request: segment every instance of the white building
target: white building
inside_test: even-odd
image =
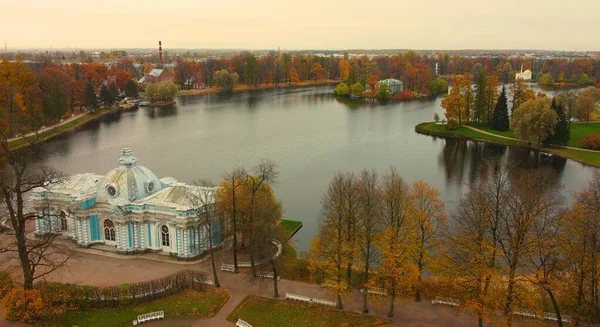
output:
[[[403,90],[403,82],[399,80],[390,78],[389,79],[381,80],[377,82],[379,88],[382,84],[386,84],[388,88],[388,93],[392,94],[404,91]]]
[[[515,78],[516,79],[531,80],[532,78],[532,73],[530,69],[523,71],[523,65],[521,65],[521,71],[520,73],[516,73]]]
[[[40,218],[35,221],[36,235],[42,235],[48,233],[62,233],[80,246],[88,247],[100,244],[113,246],[116,252],[126,254],[152,251],[165,253],[183,259],[188,259],[198,257],[208,250],[208,228],[212,230],[213,248],[224,242],[224,222],[219,219],[209,226],[196,214],[199,204],[192,201],[190,195],[203,197],[202,203],[207,203],[213,211],[214,198],[217,188],[209,188],[187,185],[169,177],[159,179],[151,170],[138,164],[130,149],[125,148],[118,162],[119,166],[103,176],[89,173],[70,176],[56,184],[34,189],[31,201]]]

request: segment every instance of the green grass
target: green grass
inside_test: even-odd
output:
[[[600,134],[600,123],[571,123],[570,135],[571,137],[568,143],[569,146],[576,147],[581,147],[580,141],[587,136],[595,134]]]
[[[332,308],[315,305],[298,303],[287,300],[276,300],[253,296],[249,296],[229,315],[228,320],[234,322],[238,319],[242,319],[254,326],[263,327],[296,326],[317,326],[321,327],[356,326],[379,326],[390,322],[382,317],[368,316],[353,312],[340,311]]]
[[[283,236],[285,236],[285,239],[288,240],[302,227],[302,222],[298,221],[288,220],[284,220],[282,219],[278,225],[278,227],[281,231]]]
[[[42,323],[45,326],[65,326],[69,327],[74,326],[99,327],[120,326],[129,326],[138,315],[155,311],[165,311],[165,319],[184,318],[196,318],[210,317],[217,313],[228,300],[230,296],[228,292],[224,291],[212,291],[200,292],[189,290],[178,294],[135,306],[126,306],[115,308],[108,308],[71,311]]]
[[[514,138],[518,138],[517,137],[513,131],[509,129],[508,131],[499,131],[491,128],[488,124],[484,123],[483,123],[472,122],[468,124],[473,127],[487,132],[492,133],[506,137]]]

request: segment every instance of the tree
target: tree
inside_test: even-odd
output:
[[[108,87],[108,89],[111,95],[113,102],[117,100],[119,95],[119,90],[116,83],[110,83]]]
[[[543,143],[549,144],[562,145],[566,145],[570,138],[569,124],[567,120],[565,111],[563,107],[558,103],[557,104],[556,98],[553,98],[551,107],[556,113],[558,119],[556,124],[554,128],[554,133],[547,138]]]
[[[222,92],[232,92],[236,85],[239,78],[239,75],[236,73],[229,73],[227,70],[223,69],[214,73],[213,81],[216,86],[221,89]]]
[[[137,97],[138,95],[138,87],[136,83],[132,80],[128,80],[125,85],[125,93],[127,97]]]
[[[98,101],[96,93],[93,86],[90,81],[87,81],[85,89],[84,97],[85,101],[85,105],[93,111],[97,111],[98,107]]]
[[[428,88],[432,95],[444,94],[448,92],[448,82],[444,79],[439,77],[431,81]]]
[[[53,120],[58,120],[62,118],[67,111],[69,104],[69,98],[70,90],[69,77],[66,72],[62,69],[55,67],[47,66],[42,72],[40,76],[40,87],[43,94],[43,101],[44,117]]]
[[[577,118],[581,121],[585,121],[589,123],[592,113],[597,106],[595,102],[600,101],[600,89],[593,87],[589,87],[582,90],[579,94],[577,98]]]
[[[495,107],[491,123],[491,127],[496,130],[503,131],[507,131],[509,128],[509,121],[507,100],[505,87],[503,85],[502,90]]]
[[[296,84],[300,82],[300,76],[298,72],[295,68],[291,68],[289,72],[289,76],[290,84]]]
[[[215,288],[220,288],[220,285],[215,262],[213,242],[215,235],[213,235],[213,226],[223,224],[221,215],[217,212],[215,203],[214,203],[216,188],[212,182],[204,180],[199,180],[190,188],[186,188],[185,198],[201,225],[205,226],[206,235],[208,239],[208,251],[210,255],[213,278]]]
[[[573,90],[567,90],[560,93],[556,96],[557,104],[561,106],[565,109],[566,115],[566,119],[568,123],[568,128],[570,131],[571,122],[572,118],[577,116],[577,93]]]
[[[362,85],[362,84],[358,83],[354,83],[351,87],[351,90],[352,94],[356,96],[360,96],[364,93],[364,89]]]
[[[146,88],[145,97],[147,100],[154,104],[159,103],[172,103],[179,89],[177,85],[170,81],[161,81],[161,82],[149,84]]]
[[[520,139],[530,142],[530,143],[541,144],[548,136],[553,134],[556,126],[558,117],[555,111],[551,107],[551,101],[545,97],[533,100],[529,100],[516,109],[513,113],[510,125]]]
[[[474,119],[479,122],[486,122],[491,118],[487,116],[487,87],[487,77],[486,72],[482,70],[477,73],[477,75],[473,75],[475,79],[475,86]]]
[[[378,269],[378,273],[390,295],[390,302],[388,314],[389,319],[394,316],[394,307],[397,297],[409,294],[403,293],[411,289],[417,274],[417,270],[412,260],[411,254],[414,247],[413,236],[415,232],[414,224],[407,213],[409,188],[393,166],[388,173],[383,176],[381,189],[382,197],[381,215],[384,229],[381,236],[378,240],[378,246],[381,252],[382,256]]]
[[[257,277],[257,273],[253,248],[254,242],[253,228],[255,223],[262,223],[259,221],[255,221],[258,213],[257,207],[258,204],[257,199],[259,192],[264,192],[268,188],[270,189],[269,184],[273,184],[276,180],[278,175],[277,166],[273,161],[265,159],[261,159],[261,161],[251,169],[251,174],[247,175],[247,179],[244,185],[247,189],[250,197],[250,201],[248,221],[246,230],[249,237],[250,255],[250,259],[253,277]]]
[[[114,98],[112,94],[109,90],[108,87],[104,84],[101,85],[100,94],[100,98],[105,106],[111,106],[114,102]]]
[[[346,256],[347,240],[344,232],[346,228],[345,218],[346,212],[345,204],[346,198],[345,194],[346,174],[338,173],[333,179],[322,199],[323,220],[320,224],[318,233],[312,242],[309,254],[309,268],[314,279],[323,278],[326,284],[330,279],[335,283],[331,286],[336,295],[336,307],[343,310],[342,297],[342,293],[347,290],[347,286],[343,276],[343,268],[348,259]]]
[[[512,113],[524,103],[529,100],[535,99],[535,94],[533,90],[526,84],[525,80],[521,79],[515,79],[510,89],[512,98],[512,105],[511,109]]]
[[[339,83],[334,90],[334,94],[340,96],[345,96],[349,95],[351,91],[347,84],[343,83]]]
[[[234,273],[238,273],[238,256],[237,258],[238,250],[238,228],[239,224],[238,215],[238,202],[240,198],[240,188],[247,178],[247,172],[242,168],[237,168],[223,176],[223,181],[217,193],[217,202],[219,210],[228,216],[232,226],[233,242]]]
[[[486,83],[487,84],[484,98],[485,106],[486,118],[489,124],[493,118],[494,107],[497,99],[499,95],[498,92],[498,84],[499,86],[498,78],[494,75],[488,75]]]
[[[359,238],[358,240],[361,256],[361,261],[363,268],[362,274],[363,278],[362,284],[363,290],[363,307],[362,314],[368,314],[368,289],[371,283],[370,276],[371,269],[378,263],[378,252],[376,246],[376,241],[383,227],[381,215],[382,196],[377,173],[373,171],[362,170],[358,182],[358,200],[359,204],[358,209],[359,222],[358,231]]]
[[[547,73],[542,75],[538,78],[538,84],[542,86],[543,87],[552,87],[554,84],[554,80],[551,73]]]
[[[315,81],[319,81],[324,79],[328,76],[326,76],[326,72],[325,70],[320,63],[313,63],[311,67],[311,75],[313,76]]]
[[[445,207],[444,202],[439,199],[439,192],[423,181],[418,181],[412,185],[409,198],[408,214],[415,227],[416,233],[414,236],[415,246],[413,257],[418,272],[415,293],[415,301],[421,301],[422,283],[423,274],[425,270],[431,262],[433,256],[439,245],[439,238],[445,227],[447,218],[445,214]]]
[[[499,240],[502,256],[508,270],[508,276],[506,277],[507,287],[504,305],[504,312],[508,317],[508,326],[512,325],[513,304],[516,297],[517,272],[522,268],[533,248],[535,237],[534,231],[537,226],[544,223],[544,219],[556,214],[559,202],[554,191],[556,187],[553,182],[552,172],[545,169],[540,169],[533,171],[514,171],[510,186],[505,201],[507,212],[502,218],[501,222],[502,230]]]
[[[449,93],[442,98],[442,106],[446,111],[445,115],[448,120],[453,120],[458,121],[459,124],[470,121],[471,112],[474,105],[474,93],[471,84],[471,78],[469,74],[462,76],[455,76],[453,80],[453,86]]]
[[[387,83],[380,83],[382,84],[378,85],[377,92],[377,98],[380,99],[388,99],[389,95],[389,87]]]

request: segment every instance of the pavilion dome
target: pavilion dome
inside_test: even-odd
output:
[[[107,202],[116,205],[124,205],[143,198],[162,190],[165,186],[152,171],[145,167],[137,164],[137,158],[133,156],[131,149],[125,147],[118,162],[120,166],[107,173],[99,184],[98,189],[98,202]]]

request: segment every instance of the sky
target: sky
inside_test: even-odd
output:
[[[0,0],[0,42],[5,41],[9,48],[154,48],[160,39],[164,48],[217,49],[282,49],[289,50],[312,49],[505,49],[600,50],[600,0],[504,0],[500,1],[480,0],[269,0],[185,0],[169,1],[107,0],[93,1],[71,0]]]

